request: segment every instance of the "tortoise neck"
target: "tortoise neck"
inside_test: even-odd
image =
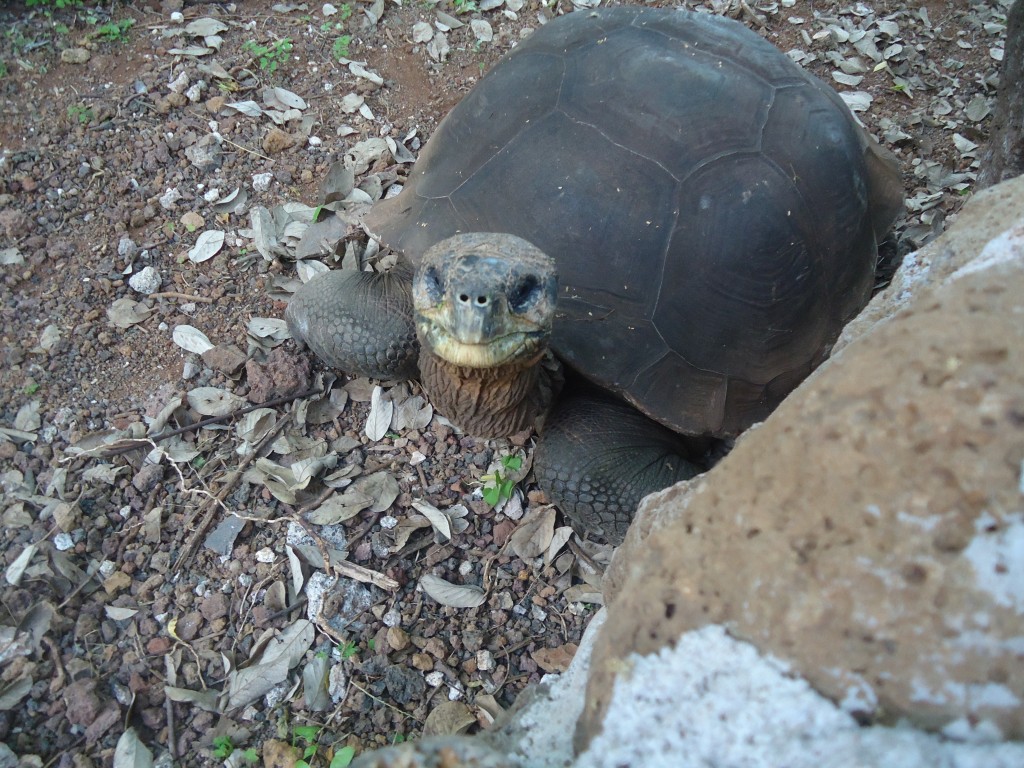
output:
[[[532,361],[491,368],[473,368],[454,365],[421,347],[419,362],[421,382],[431,402],[440,413],[469,434],[481,437],[505,437],[532,427],[539,430],[562,383],[561,367],[549,351]]]

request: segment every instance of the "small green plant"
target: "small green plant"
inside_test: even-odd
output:
[[[38,392],[40,388],[39,384],[35,382],[30,382],[24,386],[23,390],[24,394],[31,396]]]
[[[349,48],[352,37],[351,35],[345,34],[336,38],[332,47],[332,53],[335,59],[338,60],[347,59],[350,53]]]
[[[347,20],[352,16],[353,12],[352,6],[348,3],[343,3],[338,9],[338,18],[343,22]]]
[[[133,18],[126,18],[116,21],[112,21],[97,26],[93,34],[94,37],[97,37],[109,42],[124,42],[127,38],[127,32],[131,29],[135,22]]]
[[[220,760],[225,760],[233,753],[235,748],[230,737],[225,735],[213,738],[214,753],[214,757]]]
[[[26,0],[26,7],[30,8],[35,7],[39,7],[48,8],[52,7],[61,10],[69,8],[79,8],[83,6],[83,0]]]
[[[477,3],[473,0],[453,0],[454,8],[457,14],[463,14],[475,12],[478,8]]]
[[[9,73],[8,66],[7,68],[6,62],[0,61],[0,79],[6,78]]]
[[[337,645],[337,649],[342,659],[347,660],[359,653],[358,645],[353,641],[349,640]]]
[[[481,478],[484,482],[482,493],[484,501],[493,508],[503,501],[510,499],[516,483],[502,474],[501,470],[497,470],[491,475],[485,475]],[[506,472],[516,472],[522,467],[522,458],[518,456],[504,456],[500,461]]]
[[[259,762],[259,755],[256,749],[252,748],[241,750],[235,746],[229,736],[226,735],[213,738],[214,753],[214,757],[220,760],[225,760],[232,756],[236,751],[240,751],[242,759],[246,762],[253,764]]]
[[[272,75],[286,60],[293,47],[291,38],[285,38],[268,45],[262,45],[250,40],[243,44],[242,49],[257,59],[260,69]]]
[[[293,729],[293,746],[298,747],[299,745],[297,742],[301,739],[306,745],[303,750],[302,759],[295,762],[295,768],[309,768],[311,763],[315,757],[317,752],[317,745],[316,741],[319,734],[320,730],[317,726],[295,726]]]
[[[334,756],[329,764],[329,768],[348,768],[355,756],[355,748],[350,746],[345,746],[335,752]]]
[[[69,119],[76,121],[82,125],[87,124],[93,120],[94,114],[90,108],[82,104],[72,104],[67,107],[67,112]]]

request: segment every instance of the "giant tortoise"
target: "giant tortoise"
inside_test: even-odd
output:
[[[764,417],[825,358],[844,323],[865,304],[872,286],[878,246],[902,206],[901,184],[891,158],[857,125],[840,96],[739,22],[682,10],[611,8],[571,13],[550,22],[508,53],[446,117],[425,147],[400,195],[376,205],[363,222],[370,233],[402,256],[399,267],[382,275],[346,270],[328,272],[299,289],[286,311],[291,331],[329,365],[385,379],[417,375],[439,411],[471,433],[499,437],[541,423],[562,380],[549,352],[566,367],[566,386],[543,427],[534,459],[538,482],[578,528],[620,541],[641,496],[696,473],[679,435],[730,437]]]

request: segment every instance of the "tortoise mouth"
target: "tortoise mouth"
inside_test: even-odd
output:
[[[437,357],[455,366],[473,368],[493,368],[510,365],[532,364],[546,349],[549,337],[548,331],[515,331],[477,343],[459,341],[446,327],[420,314],[417,319],[417,329],[421,343]]]

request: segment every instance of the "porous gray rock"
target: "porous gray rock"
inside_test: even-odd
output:
[[[822,693],[865,722],[905,721],[958,738],[1024,738],[1024,353],[1024,181],[993,190],[1000,197],[1001,234],[972,260],[949,251],[949,242],[984,242],[969,230],[977,226],[991,237],[993,208],[984,202],[965,208],[952,233],[933,247],[949,266],[893,304],[895,315],[863,324],[866,334],[850,343],[789,397],[766,422],[745,434],[733,452],[711,472],[646,499],[605,580],[610,616],[598,641],[577,743],[586,745],[599,731],[615,682],[631,653],[646,655],[673,644],[685,633],[713,623],[788,664]]]

